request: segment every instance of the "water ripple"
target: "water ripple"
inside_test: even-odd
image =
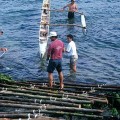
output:
[[[55,27],[51,26],[49,30],[54,30],[58,32],[59,39],[62,39],[67,47],[66,35],[70,33],[74,35],[74,40],[76,43],[79,59],[77,63],[77,72],[76,76],[72,77],[68,77],[69,71],[69,60],[66,54],[64,54],[63,63],[63,70],[65,81],[95,83],[120,84],[119,77],[120,79],[120,43],[119,45],[120,35],[119,33],[120,29],[120,21],[119,17],[120,11],[120,6],[119,8],[120,0],[96,0],[98,1],[90,0],[86,0],[82,1],[76,1],[78,5],[80,12],[84,12],[86,16],[87,26],[87,36],[83,35],[81,28],[75,27],[68,27],[70,26],[65,27],[61,26],[59,27]],[[36,79],[40,80],[47,79],[46,64],[41,63],[39,56],[39,47],[38,43],[39,29],[40,16],[42,1],[30,0],[1,0],[0,3],[1,7],[0,8],[1,13],[0,22],[0,29],[4,30],[4,35],[0,37],[0,43],[1,47],[7,47],[8,51],[0,60],[0,71],[3,73],[8,74],[19,80],[24,79],[31,80]],[[81,24],[80,17],[77,13],[74,21],[69,21],[67,18],[67,12],[61,12],[63,13],[55,12],[51,12],[51,23],[62,24],[70,23],[72,22],[79,25]],[[59,6],[59,0],[54,0],[56,1],[51,1],[51,7],[54,9],[61,9],[68,1],[61,1],[61,4]],[[54,72],[54,78],[57,79],[58,77],[57,72]]]

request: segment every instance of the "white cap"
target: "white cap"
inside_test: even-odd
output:
[[[50,32],[49,38],[50,37],[57,36],[57,33],[55,32]]]

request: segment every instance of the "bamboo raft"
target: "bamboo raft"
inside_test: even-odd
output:
[[[107,116],[104,115],[104,110],[99,108],[87,108],[84,106],[88,106],[98,104],[107,105],[109,101],[108,102],[107,96],[103,95],[104,91],[113,91],[111,90],[118,92],[120,91],[120,86],[102,85],[91,85],[80,83],[82,84],[64,83],[65,88],[62,90],[59,89],[59,84],[58,82],[54,82],[54,86],[52,89],[48,87],[48,85],[46,81],[42,82],[38,81],[30,81],[22,82],[12,81],[8,83],[0,83],[0,118],[20,119],[31,119],[29,118],[35,119],[40,117],[40,118],[45,116],[49,117],[54,120],[56,115],[56,117],[60,116],[62,117],[66,115],[71,117],[76,116],[82,118],[103,119]],[[111,117],[113,116],[108,116]]]

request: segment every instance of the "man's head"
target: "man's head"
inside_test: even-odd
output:
[[[71,3],[75,2],[75,0],[71,0]]]
[[[73,39],[73,35],[69,34],[68,33],[67,38],[68,42],[72,41]]]
[[[0,30],[0,35],[3,35],[3,31]]]
[[[52,39],[50,40],[55,40],[57,37],[57,33],[52,31],[51,33],[50,31],[50,36],[48,36]]]

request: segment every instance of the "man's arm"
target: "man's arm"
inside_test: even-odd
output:
[[[75,4],[75,12],[79,11],[78,10],[77,4]]]
[[[5,51],[3,52],[7,51],[7,48],[0,48],[0,51]]]
[[[65,52],[65,47],[63,42],[63,48],[62,52]]]
[[[71,45],[70,47],[69,43],[65,51],[68,53],[69,53],[71,49]]]
[[[67,7],[69,7],[69,4],[65,6],[64,5],[63,10]]]
[[[63,51],[64,53],[66,51],[64,46]]]
[[[45,60],[49,60],[50,58],[51,50],[50,43],[47,51],[47,59]]]

